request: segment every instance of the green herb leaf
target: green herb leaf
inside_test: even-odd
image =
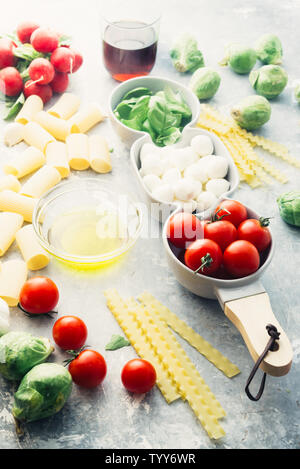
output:
[[[35,59],[41,57],[45,57],[45,55],[36,51],[31,45],[32,44],[22,44],[15,48],[13,52],[15,56],[21,59],[23,59],[30,62]]]
[[[59,38],[59,46],[71,46],[71,42],[72,38],[70,36],[64,35]]]
[[[25,97],[23,93],[21,93],[14,103],[9,107],[9,111],[4,115],[3,119],[5,120],[9,120],[16,116],[18,114],[22,107],[25,101]]]
[[[131,99],[132,98],[136,98],[148,95],[151,96],[152,94],[152,93],[148,88],[142,87],[138,87],[128,92],[123,96],[122,101],[125,100]]]
[[[129,341],[123,337],[119,335],[112,335],[111,339],[107,345],[106,344],[105,350],[109,350],[113,351],[126,346],[130,346],[131,345]]]

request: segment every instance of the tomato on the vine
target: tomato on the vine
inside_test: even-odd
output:
[[[101,384],[105,377],[107,372],[107,367],[106,362],[102,355],[96,351],[87,349],[80,351],[70,363],[68,368],[74,382],[78,385],[82,387],[88,388],[92,388],[96,387]]]
[[[85,324],[79,317],[68,315],[70,316],[64,316],[58,319],[54,324],[52,334],[55,342],[61,349],[66,350],[77,350],[83,347],[86,341],[88,332]]]
[[[155,384],[156,380],[156,373],[155,369],[151,363],[145,360],[141,359],[133,359],[126,363],[122,370],[121,375],[121,379],[124,386],[128,391],[136,393],[144,393],[150,391]]]
[[[260,257],[258,251],[254,245],[248,241],[242,240],[237,240],[230,244],[225,250],[223,256],[223,262],[226,270],[234,277],[239,278],[247,276],[255,272],[259,268],[260,262]]]
[[[241,222],[247,219],[247,211],[246,207],[239,202],[234,200],[227,199],[222,201],[215,210],[214,215],[216,219],[220,219],[224,218],[228,221],[232,223],[237,229]]]
[[[216,242],[209,239],[198,239],[191,244],[187,249],[184,256],[185,264],[196,273],[198,272],[205,275],[210,275],[218,271],[222,263],[222,252],[219,246]]]
[[[238,228],[238,238],[242,240],[246,240],[252,243],[257,248],[259,252],[264,251],[271,243],[271,235],[269,229],[267,228],[269,224],[269,218],[262,218],[256,219],[248,219],[241,223]]]
[[[22,310],[30,314],[35,314],[35,315],[47,313],[52,312],[57,305],[59,298],[59,292],[57,287],[55,283],[50,279],[46,277],[38,276],[40,277],[34,277],[26,281],[23,286],[20,293],[19,304]]]

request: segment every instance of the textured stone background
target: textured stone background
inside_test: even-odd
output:
[[[90,273],[74,271],[54,262],[42,273],[55,279],[60,289],[59,315],[70,314],[80,315],[87,323],[89,330],[88,344],[104,353],[108,366],[108,374],[102,386],[91,392],[74,386],[71,397],[62,412],[51,418],[28,425],[25,437],[18,441],[14,431],[14,423],[10,413],[14,388],[0,377],[0,448],[212,448],[299,448],[300,441],[299,426],[299,363],[300,359],[299,318],[299,230],[288,226],[279,218],[275,198],[283,191],[299,188],[299,171],[270,156],[271,161],[284,171],[291,179],[284,187],[278,184],[254,190],[242,185],[234,196],[263,215],[274,217],[272,224],[276,239],[277,247],[273,261],[263,278],[264,285],[270,296],[275,314],[291,340],[294,350],[294,363],[289,374],[281,378],[267,378],[266,392],[260,402],[254,403],[248,400],[244,392],[244,385],[253,363],[239,333],[224,315],[217,302],[198,298],[182,288],[168,269],[160,239],[141,239],[122,262],[102,271]],[[157,388],[146,395],[134,397],[125,391],[120,382],[120,372],[124,363],[136,355],[131,347],[114,352],[104,352],[104,348],[113,333],[121,332],[118,325],[106,307],[102,291],[108,287],[115,287],[124,295],[135,295],[147,288],[240,367],[242,373],[230,381],[197,352],[184,343],[184,347],[202,375],[228,413],[223,423],[227,436],[219,442],[210,441],[187,404],[179,401],[168,406]],[[252,44],[258,36],[266,32],[278,33],[284,45],[284,65],[289,75],[289,83],[282,96],[272,102],[272,118],[262,131],[264,135],[288,145],[295,155],[299,157],[300,109],[294,102],[291,95],[293,80],[300,78],[299,39],[300,0],[241,1],[237,0],[184,1],[164,0],[163,13],[157,62],[152,74],[170,77],[185,83],[189,80],[172,69],[168,54],[171,41],[179,32],[188,31],[195,33],[207,64],[218,69],[222,76],[221,88],[211,103],[226,111],[239,99],[252,93],[247,76],[239,76],[227,69],[218,67],[218,61],[222,58],[225,44],[236,41]],[[32,19],[73,36],[75,45],[83,52],[85,65],[73,78],[70,90],[79,94],[83,104],[94,100],[106,107],[108,95],[116,85],[103,68],[101,54],[100,13],[105,2],[93,0],[80,1],[62,0],[41,1],[35,0],[16,0],[2,9],[0,32],[10,32],[21,20]],[[114,149],[112,174],[98,177],[110,182],[116,187],[138,190],[129,162],[128,153],[111,129],[108,122],[96,130],[106,136]],[[52,321],[46,318],[30,320],[17,310],[12,310],[12,325],[15,330],[24,329],[51,338]],[[0,164],[15,150],[7,151],[1,143]],[[66,357],[57,350],[51,359],[60,362]],[[19,256],[17,249],[12,248],[7,257]],[[86,177],[87,173],[75,176]]]

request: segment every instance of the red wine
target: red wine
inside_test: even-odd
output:
[[[140,22],[121,21],[108,26],[105,30],[103,41],[103,55],[105,67],[115,80],[124,81],[131,78],[139,76],[148,75],[155,63],[157,48],[157,40],[155,31],[152,27]]]

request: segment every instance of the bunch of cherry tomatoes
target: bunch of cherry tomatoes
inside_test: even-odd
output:
[[[40,26],[32,22],[23,22],[17,27],[15,40],[5,36],[0,39],[0,91],[5,95],[9,97],[13,97],[24,93],[25,98],[34,94],[39,96],[45,103],[51,99],[53,93],[62,93],[66,91],[69,83],[69,74],[74,73],[79,69],[83,62],[83,57],[79,52],[71,48],[68,44],[63,42],[63,36],[57,32]]]
[[[245,277],[257,271],[263,258],[271,244],[271,235],[268,227],[270,218],[262,218],[258,219],[248,218],[247,208],[239,202],[234,200],[224,200],[218,205],[213,214],[211,220],[201,220],[193,214],[182,212],[177,213],[170,218],[167,228],[167,236],[170,243],[180,250],[177,257],[182,258],[186,266],[197,273],[218,278],[229,279]]]
[[[98,351],[88,349],[85,345],[88,334],[88,330],[86,325],[82,319],[76,316],[69,315],[60,317],[54,324],[52,334],[55,344],[63,350],[68,352],[71,358],[65,361],[74,382],[78,385],[87,388],[94,388],[100,385],[104,379],[107,373],[107,365],[103,356]],[[50,279],[46,277],[33,277],[25,283],[21,291],[19,305],[22,310],[31,315],[39,315],[53,313],[59,301],[59,292],[55,283]],[[128,361],[124,366],[121,373],[121,380],[125,388],[129,391],[136,393],[144,393],[149,391],[155,385],[156,379],[156,371],[152,364],[145,360],[136,358]]]

